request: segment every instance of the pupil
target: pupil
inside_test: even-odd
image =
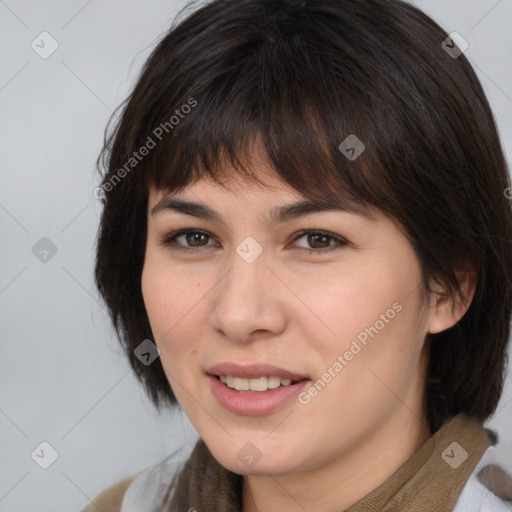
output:
[[[311,237],[313,241],[311,244],[313,247],[318,248],[314,245],[317,243],[323,244],[321,243],[323,242],[318,242],[318,239],[324,239],[324,243],[327,237],[325,235],[317,234],[315,235],[311,235]]]
[[[196,244],[194,243],[196,242],[200,242],[200,237],[202,237],[206,236],[200,233],[195,233],[190,235],[189,236],[189,243],[192,238],[192,245]],[[198,245],[200,245],[199,243]]]

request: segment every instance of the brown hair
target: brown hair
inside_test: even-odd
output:
[[[146,338],[153,339],[141,292],[141,275],[146,245],[148,185],[176,191],[208,175],[216,179],[227,161],[248,178],[258,179],[250,170],[248,151],[257,136],[262,142],[269,164],[286,183],[307,197],[319,200],[343,194],[355,203],[374,206],[403,225],[421,265],[426,294],[432,277],[449,285],[453,293],[461,293],[454,270],[474,267],[478,280],[475,294],[467,312],[453,328],[427,337],[431,352],[427,386],[427,413],[432,433],[449,417],[462,411],[484,421],[496,408],[503,386],[512,302],[512,210],[503,192],[511,185],[494,118],[478,78],[464,54],[455,58],[441,46],[448,34],[419,9],[399,0],[216,0],[206,4],[172,27],[150,54],[113,130],[106,132],[105,146],[97,162],[103,177],[101,192],[103,208],[97,244],[95,280],[133,369],[157,407],[177,403],[158,359],[146,367],[134,354],[134,349]],[[350,159],[340,151],[339,144],[353,133],[367,148],[357,159]]]

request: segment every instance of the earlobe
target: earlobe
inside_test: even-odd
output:
[[[473,270],[468,270],[464,271],[456,271],[455,273],[464,298],[460,297],[457,293],[452,291],[448,285],[436,281],[435,286],[432,286],[432,292],[430,301],[429,322],[428,332],[432,334],[441,332],[448,329],[453,326],[462,318],[469,308],[476,289],[477,279],[477,273]]]

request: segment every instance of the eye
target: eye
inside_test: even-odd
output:
[[[184,229],[169,233],[162,241],[163,245],[170,246],[174,249],[192,252],[201,250],[201,248],[215,246],[215,244],[208,244],[208,240],[212,238],[210,234],[201,230],[193,229]],[[306,230],[299,233],[299,236],[295,237],[294,242],[301,239],[305,239],[312,248],[298,246],[300,250],[308,251],[308,253],[317,255],[327,253],[344,246],[349,243],[340,237],[328,232],[317,230]]]
[[[310,254],[314,254],[318,255],[330,252],[348,244],[348,242],[340,237],[328,232],[315,230],[309,230],[301,232],[295,241],[305,238],[308,244],[313,247],[313,249],[307,248],[302,248]],[[334,245],[329,244],[334,241]]]
[[[183,229],[171,233],[165,237],[163,241],[164,245],[171,246],[174,248],[181,250],[189,250],[193,251],[203,247],[207,246],[204,241],[212,236],[207,233],[199,230]],[[192,245],[183,245],[183,243],[190,244]],[[180,242],[176,245],[175,241]],[[182,244],[179,239],[183,242]]]

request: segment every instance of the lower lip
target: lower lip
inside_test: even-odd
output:
[[[210,381],[213,394],[224,408],[233,413],[252,416],[263,415],[273,412],[297,396],[309,381],[307,379],[288,386],[283,386],[263,392],[248,393],[236,391],[230,388],[214,376],[208,375]]]

